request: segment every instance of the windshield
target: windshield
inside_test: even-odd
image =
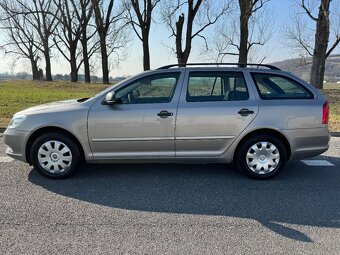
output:
[[[126,83],[130,80],[134,80],[133,79],[140,76],[142,74],[138,74],[131,76],[113,85],[102,91],[98,93],[94,96],[91,98],[96,98],[102,96],[106,94],[112,90],[116,87],[122,85],[120,84]],[[148,71],[143,72],[144,74],[153,72],[150,70]]]
[[[111,86],[107,88],[106,89],[99,92],[92,97],[93,98],[95,98],[105,94],[109,92],[114,88],[120,85],[129,79],[130,78],[127,78],[123,80],[118,82]]]

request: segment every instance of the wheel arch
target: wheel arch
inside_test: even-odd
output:
[[[83,147],[79,141],[76,136],[69,131],[65,129],[58,127],[52,126],[48,126],[46,127],[42,127],[34,131],[29,137],[26,143],[25,150],[25,154],[26,162],[30,164],[31,164],[30,153],[33,142],[40,136],[47,133],[57,133],[62,134],[68,137],[74,141],[80,152],[82,160],[83,158],[84,160],[84,151]]]
[[[243,136],[241,140],[239,141],[235,150],[234,151],[233,159],[235,163],[235,160],[236,156],[239,150],[239,148],[244,141],[255,135],[271,135],[281,140],[284,145],[286,149],[287,155],[287,157],[288,161],[291,157],[291,153],[292,149],[288,139],[283,133],[277,130],[268,128],[260,128],[262,129],[257,129],[250,132]]]

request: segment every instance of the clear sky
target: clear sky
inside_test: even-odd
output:
[[[298,56],[292,53],[290,49],[286,47],[283,43],[284,42],[282,32],[283,27],[292,23],[291,18],[291,8],[297,0],[272,0],[266,4],[274,18],[274,21],[270,20],[267,22],[274,22],[273,36],[262,48],[262,55],[267,56],[264,62],[269,63]],[[156,17],[156,23],[152,23],[150,38],[151,68],[155,68],[172,63],[176,63],[176,58],[168,47],[174,44],[174,38],[169,38],[169,32],[162,23],[160,19]],[[131,47],[127,50],[129,53],[127,60],[120,64],[118,68],[111,70],[110,76],[120,76],[131,75],[142,71],[142,47],[141,43],[131,30],[132,38]],[[0,72],[12,72],[25,71],[30,72],[30,67],[28,61],[17,61],[16,65],[12,68],[13,57],[5,56],[1,53]],[[63,60],[61,56],[53,56],[52,69],[53,74],[61,73],[65,74],[69,72],[68,63]],[[197,37],[193,42],[191,55],[189,61],[194,62],[202,61],[202,57],[200,54],[201,45],[202,41]],[[100,76],[100,66],[94,71]],[[334,53],[340,53],[339,46]],[[207,37],[211,31],[206,32]],[[42,68],[44,69],[43,63]],[[1,30],[0,37],[1,39]]]

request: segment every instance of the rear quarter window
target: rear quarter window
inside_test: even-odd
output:
[[[263,99],[310,99],[314,98],[313,93],[296,81],[288,77],[282,75],[261,73],[252,73],[252,76],[255,83],[260,96]]]

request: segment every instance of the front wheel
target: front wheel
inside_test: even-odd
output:
[[[31,149],[30,155],[31,161],[35,169],[41,174],[46,177],[57,179],[61,178],[65,178],[69,176],[74,173],[81,161],[80,153],[78,148],[74,141],[67,136],[59,133],[47,133],[37,138],[33,143]]]
[[[283,143],[277,138],[273,136],[267,135],[255,135],[242,143],[237,153],[236,158],[236,163],[239,170],[243,173],[249,177],[256,179],[267,179],[271,178],[277,174],[283,167],[287,159],[287,154],[286,149]]]

